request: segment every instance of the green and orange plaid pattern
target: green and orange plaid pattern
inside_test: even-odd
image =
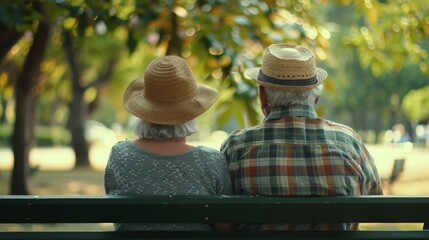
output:
[[[383,195],[380,179],[373,159],[358,134],[352,128],[334,122],[319,118],[313,106],[290,106],[274,108],[260,125],[253,127],[233,132],[221,146],[221,150],[226,156],[233,185],[234,194],[243,195],[298,196],[366,195]],[[358,224],[284,224],[243,226],[243,228],[258,230],[298,230],[303,229],[332,230],[354,230],[358,229]]]

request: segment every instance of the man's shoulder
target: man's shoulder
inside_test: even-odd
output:
[[[325,120],[326,124],[326,128],[329,129],[336,131],[342,132],[346,134],[351,135],[351,136],[359,138],[359,136],[354,129],[347,125],[336,122],[329,120]]]
[[[262,128],[265,128],[261,125],[256,125],[258,126],[249,127],[247,128],[237,129],[231,132],[228,138],[239,138],[244,137],[249,134],[256,134],[257,132],[262,130]]]
[[[261,130],[262,127],[259,125],[255,126],[246,128],[240,129],[235,130],[230,133],[223,143],[221,147],[221,151],[227,148],[237,144],[242,143],[249,138],[246,136],[258,134],[256,133]]]

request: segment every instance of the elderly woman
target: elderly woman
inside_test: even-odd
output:
[[[132,123],[134,131],[138,138],[132,141],[122,141],[114,145],[111,151],[105,171],[105,190],[108,195],[216,195],[231,194],[231,184],[224,155],[219,151],[202,146],[194,146],[186,144],[186,137],[199,131],[195,118],[210,108],[217,99],[217,91],[204,85],[196,83],[190,68],[184,59],[176,56],[164,56],[151,62],[145,72],[143,77],[135,80],[126,89],[123,99],[126,110],[137,118]],[[162,230],[172,231],[195,230],[212,230],[211,226],[204,224],[139,224],[115,223],[115,230]],[[215,225],[216,229],[224,230],[225,225]]]

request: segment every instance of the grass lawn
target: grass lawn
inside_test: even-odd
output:
[[[36,172],[28,181],[31,194],[36,195],[104,195],[103,180],[103,173],[98,171],[84,170],[80,170],[78,171],[44,171]],[[0,224],[0,231],[11,231],[18,230],[31,231],[44,230],[48,229],[54,231],[62,231],[85,230],[89,231],[102,230],[112,230],[113,228],[112,224],[109,223],[105,224]],[[0,171],[0,194],[4,195],[9,193],[10,171]]]

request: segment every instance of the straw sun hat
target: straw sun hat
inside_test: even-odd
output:
[[[320,68],[316,67],[316,62],[315,57],[311,51],[305,47],[285,44],[273,44],[268,47],[265,53],[262,65],[260,68],[252,68],[247,70],[246,72],[249,77],[255,80],[261,85],[268,88],[293,91],[302,91],[312,89],[321,83],[327,76],[327,72]]]
[[[126,110],[135,116],[149,122],[164,125],[171,125],[182,124],[195,118],[210,108],[216,100],[218,95],[217,91],[207,86],[201,84],[197,84],[190,68],[186,61],[182,58],[177,56],[164,56],[156,59],[149,64],[142,77],[133,80],[127,88],[124,94],[123,99]]]

